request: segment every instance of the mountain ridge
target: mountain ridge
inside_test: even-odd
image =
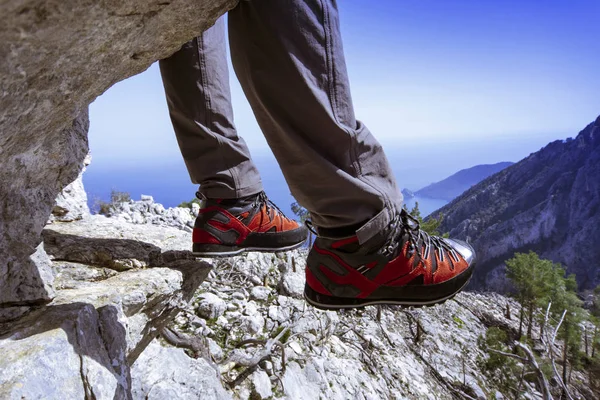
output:
[[[600,282],[600,277],[596,268],[600,250],[597,245],[600,241],[600,178],[600,121],[600,117],[586,126],[575,138],[554,141],[515,164],[489,177],[466,191],[447,205],[432,214],[445,216],[440,229],[457,238],[470,241],[478,251],[479,264],[471,287],[506,291],[503,262],[517,252],[536,251],[543,257],[564,264],[568,272],[576,274],[580,289],[592,288]]]
[[[429,198],[442,199],[447,201],[451,201],[472,186],[480,182],[484,179],[514,164],[515,163],[506,161],[493,164],[481,164],[468,168],[463,169],[438,182],[435,182],[416,191],[415,195]]]

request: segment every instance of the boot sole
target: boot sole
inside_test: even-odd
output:
[[[454,297],[466,287],[471,279],[474,265],[473,265],[462,275],[469,275],[464,277],[462,276],[456,277],[465,279],[464,283],[456,290],[449,294],[442,297],[429,300],[402,299],[398,298],[394,299],[370,299],[348,298],[336,297],[326,295],[316,292],[305,283],[304,297],[307,302],[316,308],[323,310],[335,310],[353,308],[359,308],[371,305],[394,305],[406,307],[429,307],[440,304]]]
[[[255,251],[264,252],[281,252],[293,250],[301,247],[304,243],[304,240],[302,242],[287,246],[274,248],[253,246],[247,247],[242,247],[222,245],[202,245],[194,244],[192,254],[197,257],[209,258],[216,257],[229,257],[239,255],[245,252]],[[207,250],[199,250],[202,246]]]

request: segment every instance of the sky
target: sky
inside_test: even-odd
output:
[[[397,170],[409,171],[419,162],[430,162],[440,170],[440,179],[462,168],[486,162],[517,161],[552,140],[574,136],[600,114],[600,0],[528,1],[388,0],[384,1],[340,0],[339,4],[342,35],[357,118],[364,122],[383,145]],[[123,172],[130,166],[183,165],[170,122],[157,65],[153,64],[146,72],[116,84],[95,100],[90,107],[90,145],[93,157],[91,169]],[[238,132],[246,141],[255,157],[272,157],[232,71],[231,73],[232,99]],[[459,156],[453,164],[447,166],[440,155],[449,148]]]

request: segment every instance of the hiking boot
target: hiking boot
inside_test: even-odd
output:
[[[231,256],[247,251],[281,251],[293,249],[302,245],[307,237],[307,228],[288,218],[267,198],[264,192],[258,194],[240,199],[206,199],[196,219],[192,235],[193,243],[193,253],[198,256]]]
[[[305,298],[313,306],[323,309],[333,309],[357,307],[376,304],[414,306],[435,305],[451,298],[467,285],[473,271],[475,262],[475,253],[472,247],[463,241],[432,236],[421,230],[417,220],[402,210],[383,233],[369,240],[364,245],[359,245],[357,235],[339,239],[318,237],[308,255],[306,271]]]

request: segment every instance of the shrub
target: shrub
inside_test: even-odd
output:
[[[126,203],[131,201],[131,195],[127,192],[123,192],[113,189],[111,192],[110,201],[106,202],[100,199],[96,199],[94,207],[95,211],[99,214],[109,216],[115,211],[117,206],[122,203]]]
[[[189,201],[184,201],[180,203],[177,207],[186,208],[192,209],[192,205],[195,204],[201,205],[201,201],[197,198],[195,198]]]

